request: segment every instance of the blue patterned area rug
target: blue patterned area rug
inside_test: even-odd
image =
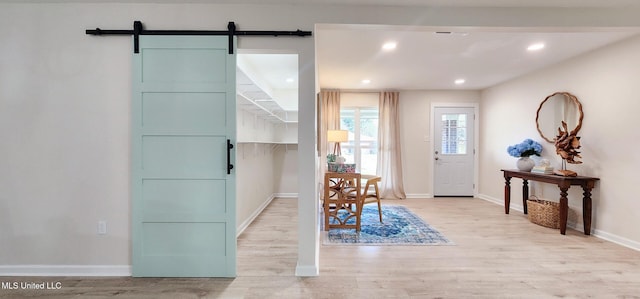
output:
[[[362,216],[360,233],[356,233],[354,229],[330,229],[325,235],[323,245],[437,245],[455,245],[443,235],[405,207],[393,205],[382,205],[383,217],[383,223],[380,223],[377,207],[375,204],[364,205]]]

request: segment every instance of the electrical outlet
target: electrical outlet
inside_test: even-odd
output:
[[[97,232],[99,235],[103,235],[107,234],[107,222],[105,221],[98,221],[97,230]]]

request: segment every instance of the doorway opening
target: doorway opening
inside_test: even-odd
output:
[[[297,227],[297,204],[298,168],[297,164],[298,100],[298,54],[258,50],[238,49],[236,74],[237,140],[236,156],[237,186],[238,275],[279,275],[284,272],[293,272],[296,266],[297,246],[297,237],[290,234],[276,234],[288,227]],[[274,215],[291,214],[291,218],[274,217]],[[274,273],[264,273],[266,268]],[[262,215],[266,209],[270,212]],[[287,211],[292,207],[294,211]]]

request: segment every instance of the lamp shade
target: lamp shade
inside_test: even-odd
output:
[[[330,142],[347,142],[348,140],[348,131],[346,130],[328,130],[327,137],[327,141]]]

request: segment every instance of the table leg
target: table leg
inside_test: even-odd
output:
[[[523,198],[523,208],[524,214],[526,214],[528,213],[527,208],[527,202],[526,202],[529,197],[528,179],[523,179],[523,186],[522,190]]]
[[[323,200],[324,220],[324,230],[327,231],[329,230],[330,207],[331,187],[331,181],[329,177],[325,174],[324,185],[324,196]]]
[[[510,190],[511,192],[510,184],[510,180],[511,178],[505,175],[505,181],[504,194],[504,198],[505,214],[509,214],[510,204]]]
[[[587,184],[583,185],[583,223],[584,235],[590,235],[591,226],[592,208],[591,190],[592,190],[594,186],[594,182],[587,182]]]
[[[559,208],[560,224],[559,222],[560,229],[560,233],[564,235],[566,234],[566,230],[568,213],[568,198],[567,198],[569,186],[559,186],[560,188],[560,197]]]

